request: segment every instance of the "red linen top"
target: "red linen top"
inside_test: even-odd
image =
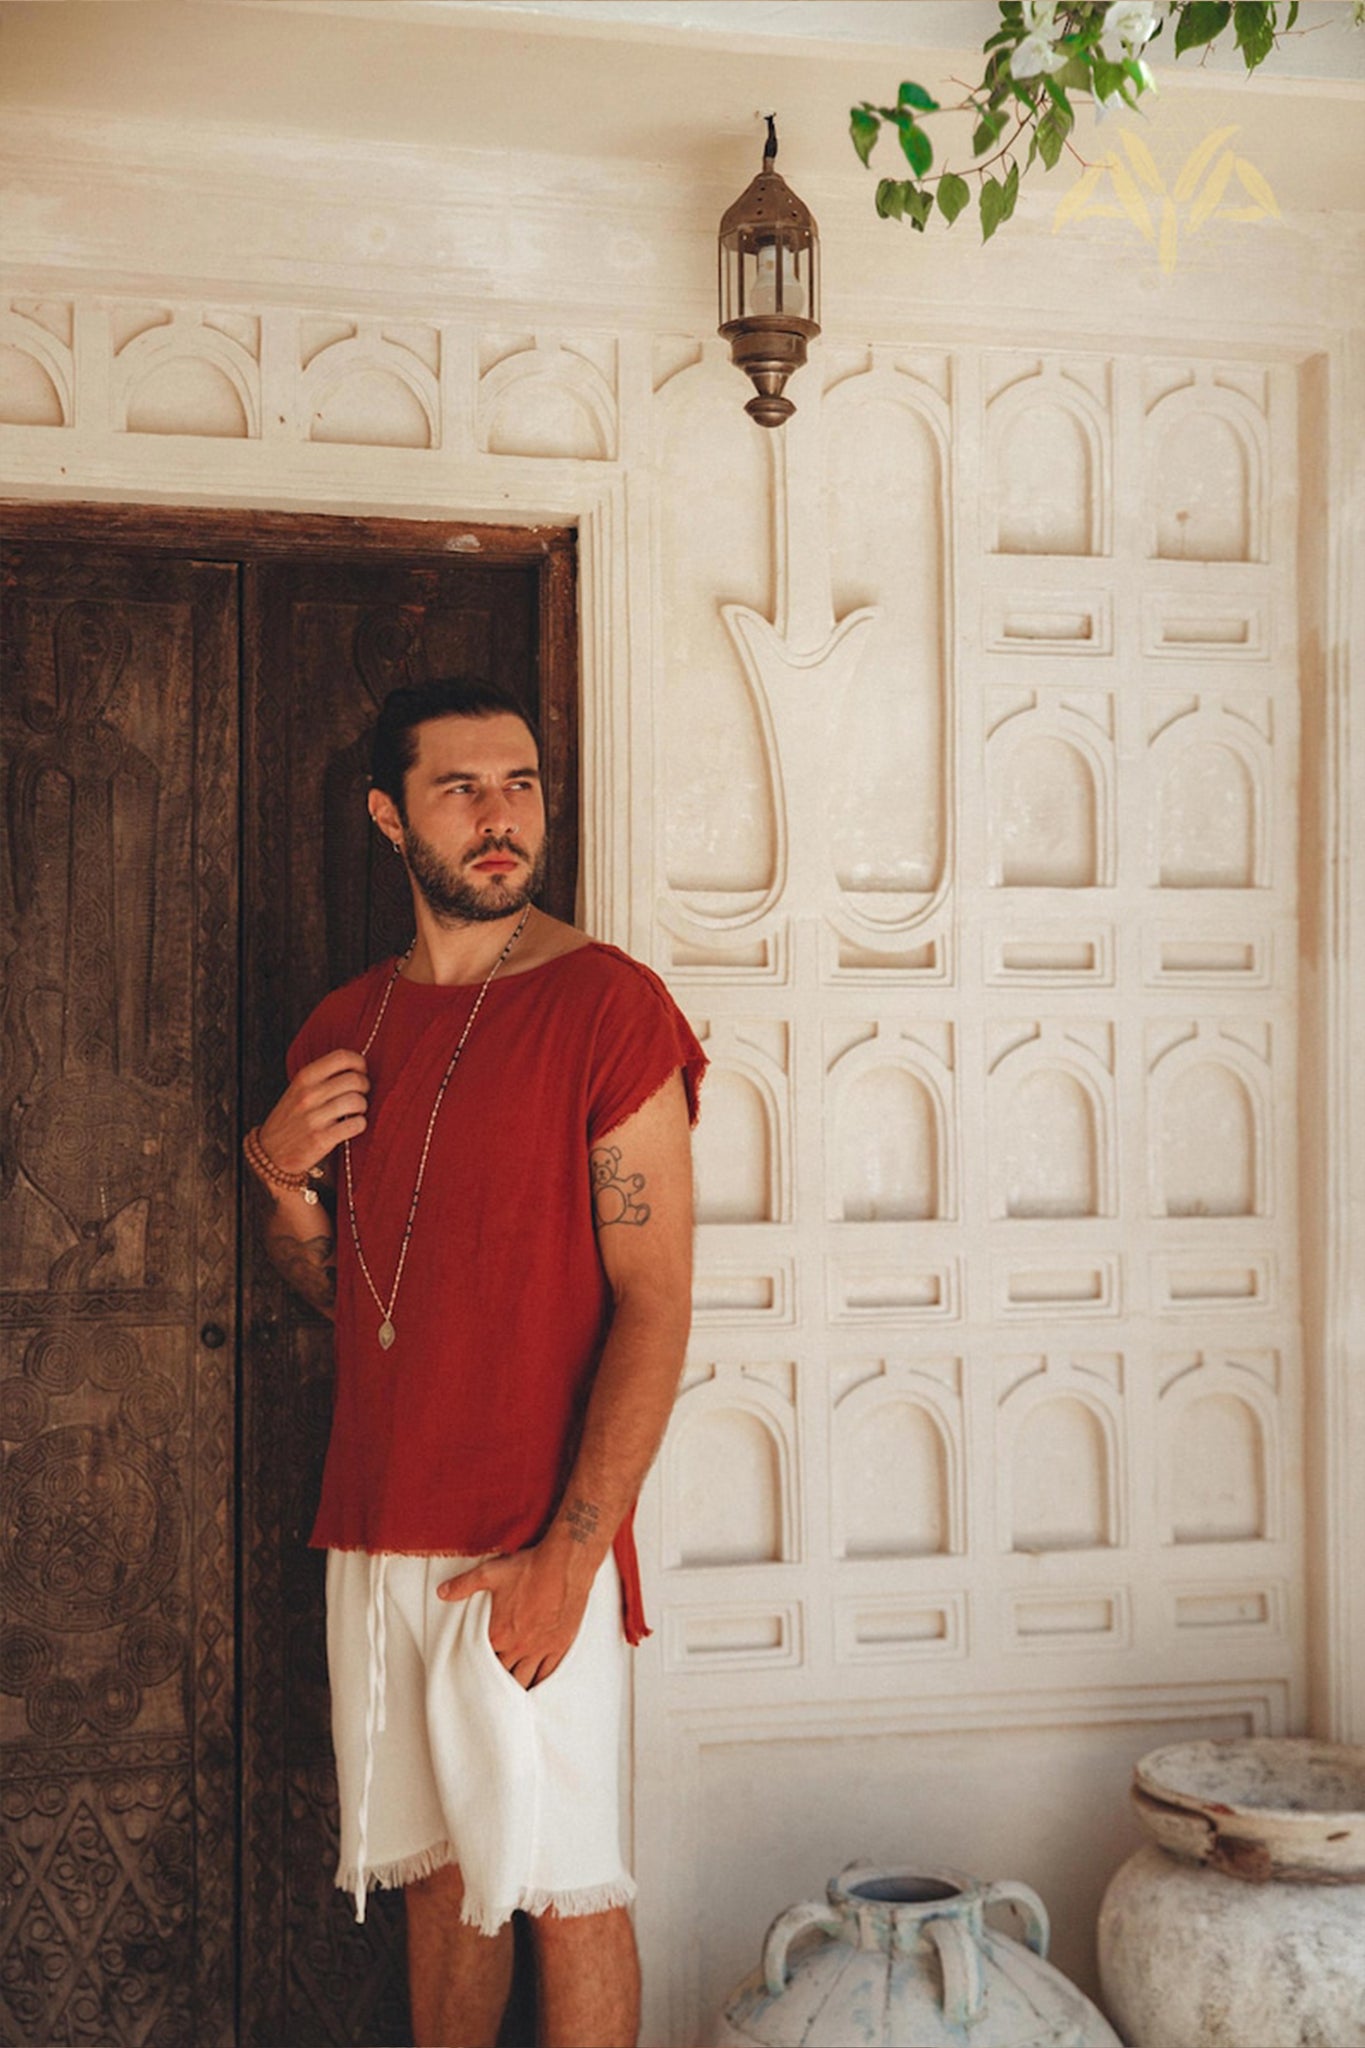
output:
[[[682,1069],[692,1121],[706,1055],[657,976],[616,949],[594,942],[491,984],[439,1110],[393,1319],[397,1339],[386,1352],[377,1341],[381,1315],[358,1267],[339,1155],[334,1413],[313,1546],[381,1552],[468,1556],[521,1549],[543,1534],[566,1482],[613,1305],[594,1225],[587,1153]],[[380,1296],[388,1301],[435,1093],[478,990],[413,983],[398,977],[369,1056],[369,1129],[351,1147],[360,1242]],[[331,1050],[363,1046],[393,973],[388,961],[327,996],[303,1026],[288,1054],[289,1074]],[[615,1541],[628,1637],[645,1634],[631,1511]]]

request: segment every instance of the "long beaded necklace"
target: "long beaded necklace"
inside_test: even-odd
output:
[[[391,1290],[387,1304],[380,1295],[361,1247],[355,1203],[350,1139],[343,1144],[348,1215],[358,1264],[381,1318],[377,1333],[380,1346],[387,1351],[395,1342],[396,1330],[393,1318],[437,1118],[446,1091],[491,984],[521,936],[530,912],[528,903],[510,937],[482,983],[440,1083],[429,1116]],[[363,1057],[368,1055],[382,1023],[396,979],[413,950],[411,946],[396,961],[373,1024],[361,1052]]]

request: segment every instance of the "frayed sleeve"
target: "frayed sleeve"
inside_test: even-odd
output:
[[[690,1124],[695,1125],[699,1111],[699,1090],[708,1060],[697,1038],[661,981],[650,970],[620,954],[623,971],[602,1006],[598,1022],[588,1110],[588,1142],[598,1142],[639,1110],[665,1085],[674,1072],[682,1072]]]

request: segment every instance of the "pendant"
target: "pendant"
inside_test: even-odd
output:
[[[319,1204],[319,1196],[316,1190],[312,1188],[307,1188],[302,1190],[304,1202],[308,1205],[315,1206]]]
[[[386,1350],[392,1347],[395,1341],[396,1333],[393,1323],[387,1315],[378,1328],[378,1340],[382,1348]]]

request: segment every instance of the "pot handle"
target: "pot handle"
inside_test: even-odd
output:
[[[1025,1945],[1037,1956],[1046,1959],[1050,1942],[1050,1922],[1047,1910],[1040,1896],[1028,1885],[1016,1880],[999,1880],[986,1886],[981,1895],[982,1907],[999,1903],[1013,1904],[1021,1909],[1025,1923]]]
[[[841,1923],[826,1902],[807,1902],[790,1907],[774,1920],[765,1937],[762,1959],[762,1966],[768,1993],[774,1997],[780,1996],[788,1982],[787,1957],[790,1946],[802,1934],[816,1928],[833,1937],[839,1932]]]
[[[938,1951],[943,1977],[943,2012],[948,2023],[956,2028],[967,2025],[979,2015],[985,2000],[985,1983],[980,1950],[967,1925],[960,1918],[938,1918],[924,1922],[923,1933]]]

